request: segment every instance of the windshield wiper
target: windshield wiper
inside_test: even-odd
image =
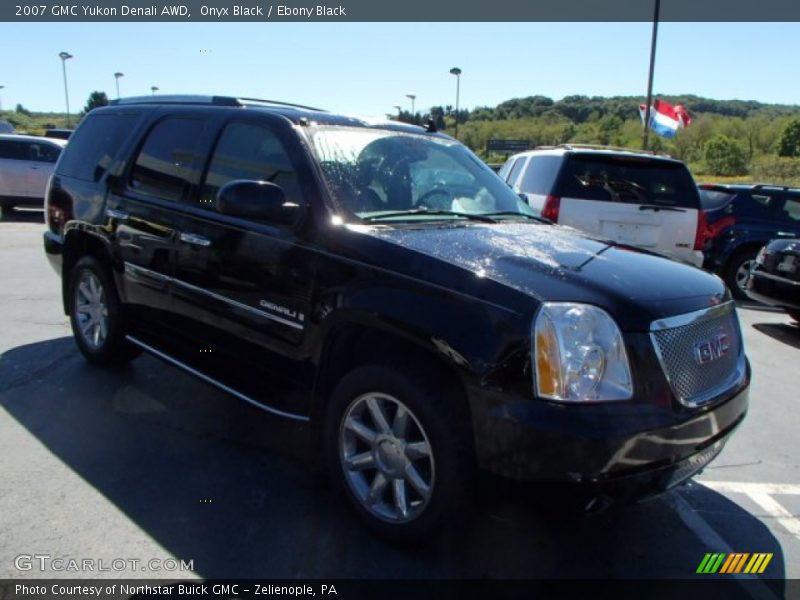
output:
[[[484,216],[494,217],[499,216],[510,216],[521,217],[543,223],[548,224],[553,224],[553,222],[546,218],[513,211],[497,211],[499,212],[483,213],[481,214]]]
[[[398,211],[360,217],[363,221],[373,221],[408,216],[422,215],[439,216],[452,216],[461,217],[469,220],[490,223],[496,223],[496,220],[486,215],[465,213],[455,211],[423,209],[412,209],[404,211]]]

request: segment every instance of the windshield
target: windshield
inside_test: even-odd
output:
[[[491,169],[460,143],[443,138],[375,129],[325,126],[311,129],[312,145],[332,195],[340,208],[364,220],[392,220],[459,219],[471,215],[496,215],[500,218],[529,217],[535,213]]]

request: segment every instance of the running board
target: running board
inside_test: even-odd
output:
[[[205,374],[169,355],[153,347],[130,335],[126,335],[126,340],[150,354],[167,362],[235,397],[269,413],[277,416],[302,422],[310,422],[309,417],[279,410],[263,404],[244,394]]]

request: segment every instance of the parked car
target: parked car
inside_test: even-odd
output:
[[[0,213],[18,206],[28,206],[39,207],[43,206],[46,186],[48,179],[52,173],[56,162],[65,143],[61,140],[54,140],[41,137],[9,134],[1,134],[0,139]]]
[[[780,239],[772,241],[760,250],[753,264],[751,274],[747,283],[747,292],[748,296],[759,302],[784,309],[791,318],[800,324],[800,239]]]
[[[683,162],[666,157],[635,150],[599,146],[564,144],[552,147],[541,147],[510,157],[499,173],[515,191],[524,195],[537,213],[553,221],[608,239],[657,252],[686,263],[700,267],[703,259],[700,234],[704,229],[698,194],[692,177]]]
[[[762,184],[701,184],[700,193],[707,229],[704,245],[704,268],[717,273],[723,278],[736,298],[747,298],[747,282],[755,259],[760,249],[774,238],[800,238],[800,189]]]
[[[73,131],[72,129],[60,128],[50,128],[45,131],[44,137],[53,138],[59,139],[68,140],[71,135]]]
[[[320,463],[327,464],[337,487],[366,525],[393,539],[421,539],[440,522],[457,517],[476,466],[515,479],[563,482],[588,495],[587,510],[660,492],[684,481],[713,460],[747,413],[750,376],[734,302],[718,277],[644,251],[595,238],[539,218],[490,168],[456,140],[433,130],[400,123],[373,123],[295,105],[221,97],[155,97],[121,100],[88,113],[71,138],[52,178],[47,201],[46,255],[63,281],[63,302],[79,351],[95,366],[119,365],[147,352],[277,416],[306,424]]]

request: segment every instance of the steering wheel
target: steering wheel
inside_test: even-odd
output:
[[[417,202],[417,206],[425,206],[425,201],[434,196],[439,195],[446,196],[445,201],[448,200],[452,203],[453,196],[452,193],[445,188],[441,187],[435,187],[430,190],[418,198]],[[442,208],[440,207],[432,206],[429,208]],[[444,208],[449,209],[449,206],[445,206]]]

